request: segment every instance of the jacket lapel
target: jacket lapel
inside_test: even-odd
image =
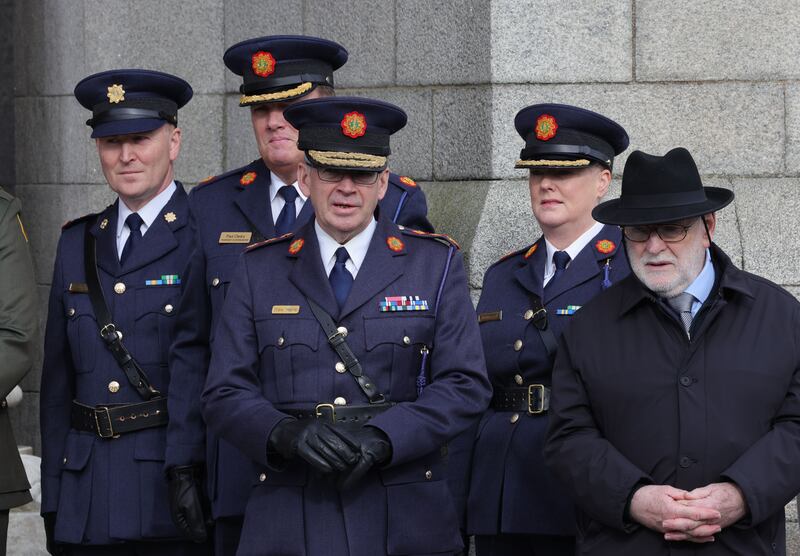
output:
[[[334,318],[338,312],[338,304],[335,298],[322,262],[317,238],[312,220],[298,231],[292,241],[299,239],[304,241],[302,249],[295,254],[289,254],[287,246],[287,257],[297,259],[289,274],[289,280],[308,298],[312,299]]]
[[[116,242],[116,236],[118,213],[118,208],[119,198],[114,203],[106,208],[98,217],[92,226],[91,233],[95,238],[96,248],[96,258],[97,266],[108,274],[115,277],[120,275],[120,268]]]
[[[513,272],[517,281],[528,291],[540,297],[542,296],[542,284],[546,254],[546,246],[543,237],[540,237],[535,244],[536,248],[532,254],[527,259],[523,259],[523,264]]]
[[[270,239],[276,235],[274,224],[275,217],[271,213],[271,204],[269,198],[270,176],[269,172],[260,159],[250,165],[247,170],[256,173],[255,181],[247,185],[239,184],[240,191],[235,198],[235,203],[246,219],[265,239]]]

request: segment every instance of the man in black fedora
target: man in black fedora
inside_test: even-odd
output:
[[[570,490],[578,507],[577,555],[592,555],[696,553],[688,543],[704,543],[703,554],[784,555],[785,551],[784,505],[800,490],[800,304],[793,296],[771,282],[736,268],[725,253],[712,242],[716,221],[715,212],[733,201],[732,191],[703,186],[691,153],[679,147],[660,157],[636,151],[629,157],[623,175],[621,198],[597,205],[592,214],[597,221],[621,226],[633,274],[581,309],[561,339],[553,375],[550,427],[545,451],[548,464]]]

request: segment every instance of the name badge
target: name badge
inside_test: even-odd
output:
[[[300,305],[272,305],[272,314],[298,314],[300,311]]]
[[[84,283],[70,283],[68,287],[68,291],[72,293],[89,293],[88,285]]]
[[[252,236],[252,232],[221,232],[218,243],[221,244],[245,244],[250,242]]]
[[[502,310],[498,310],[500,311],[488,312],[478,314],[478,324],[492,321],[502,321]]]

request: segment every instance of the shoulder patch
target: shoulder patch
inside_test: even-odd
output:
[[[98,216],[101,213],[90,213],[85,215],[84,215],[75,219],[65,222],[62,226],[62,230],[68,229],[78,224],[89,220]]]
[[[433,239],[448,246],[453,246],[460,250],[460,247],[456,241],[448,235],[440,233],[433,233],[412,229],[405,227],[400,227],[403,234],[411,236],[423,237]]]
[[[615,251],[617,247],[615,243],[608,239],[602,239],[597,241],[594,246],[598,253],[603,255],[607,255],[611,254]]]
[[[195,189],[202,188],[225,179],[234,175],[240,178],[250,170],[254,163],[259,161],[257,160],[245,166],[234,169],[214,176],[210,176],[199,182],[194,188]]]
[[[294,236],[294,232],[289,232],[289,233],[279,236],[261,241],[247,246],[244,251],[246,252],[263,247],[269,245],[280,243],[289,239]]]
[[[414,193],[419,187],[416,181],[411,178],[407,176],[401,176],[394,173],[390,173],[389,178],[389,182],[407,192],[409,195]]]

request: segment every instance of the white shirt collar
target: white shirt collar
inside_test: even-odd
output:
[[[570,257],[570,262],[576,258],[577,256],[590,241],[593,238],[600,233],[604,225],[596,221],[593,226],[576,239],[573,243],[563,250],[567,252]],[[547,254],[547,262],[545,268],[543,284],[546,284],[549,279],[555,272],[555,266],[553,262],[553,254],[558,250],[545,238]]]
[[[274,173],[270,171],[270,185],[269,189],[270,201],[271,203],[275,201],[279,191],[286,183]],[[296,181],[291,184],[297,191],[300,199],[304,203],[307,198],[300,189]],[[281,201],[284,201],[281,196]]]
[[[143,236],[169,201],[177,187],[173,180],[165,189],[137,211],[144,223],[140,230]],[[126,240],[129,232],[125,225],[125,220],[133,211],[120,199],[118,205],[117,240],[119,241],[125,231]]]
[[[377,226],[376,220],[373,217],[366,228],[347,242],[344,246],[347,250],[350,257],[346,263],[345,266],[355,278],[365,258],[373,235]],[[320,249],[320,253],[323,265],[325,268],[326,275],[329,275],[335,263],[335,253],[338,248],[343,246],[334,239],[322,229],[315,219],[315,229]]]

